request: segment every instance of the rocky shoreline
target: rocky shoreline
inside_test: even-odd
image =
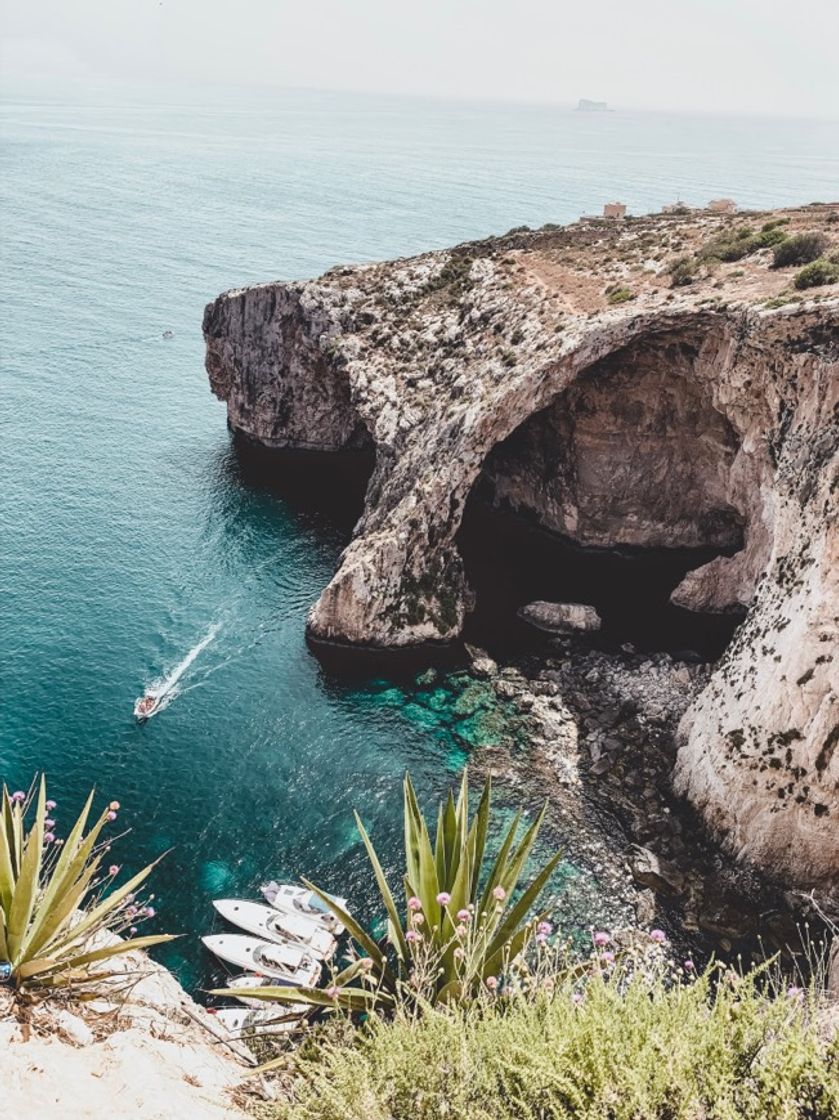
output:
[[[745,884],[752,866],[802,895],[815,890],[822,906],[839,908],[839,684],[836,659],[839,592],[839,285],[829,280],[819,291],[796,294],[793,266],[776,264],[771,246],[813,242],[826,254],[839,250],[839,204],[744,214],[670,214],[524,230],[408,259],[332,270],[316,281],[267,284],[223,294],[206,308],[204,320],[207,372],[235,433],[270,449],[368,452],[373,463],[363,510],[334,576],[308,615],[309,638],[337,650],[412,650],[421,656],[460,637],[475,602],[459,533],[477,493],[493,509],[508,510],[585,550],[710,551],[666,591],[671,607],[744,620],[709,674],[654,662],[642,672],[576,657],[575,666],[546,664],[534,674],[534,704],[545,706],[551,686],[580,701],[580,776],[614,792],[615,812],[669,869],[663,878],[685,883],[687,922],[732,931],[731,901],[710,909],[694,900],[698,882],[680,864],[697,828],[675,827],[671,788],[687,799],[711,834],[742,864]],[[596,699],[579,689],[578,667],[585,664]],[[623,713],[611,725],[588,704]],[[570,602],[560,589],[537,598]],[[703,881],[722,875],[711,859]]]
[[[796,921],[816,917],[802,900],[748,867],[736,863],[717,845],[690,804],[673,793],[671,778],[677,750],[677,729],[681,715],[708,680],[712,666],[676,660],[668,654],[604,653],[565,639],[548,657],[533,655],[502,669],[481,653],[472,669],[485,676],[490,665],[495,693],[528,722],[528,749],[520,752],[507,748],[483,748],[474,762],[478,770],[488,769],[531,799],[549,798],[549,817],[563,834],[573,838],[574,853],[614,904],[611,920],[626,924],[666,926],[676,939],[722,953],[757,949],[758,937],[768,946],[783,948],[796,944]],[[589,923],[594,923],[599,904],[593,897]]]

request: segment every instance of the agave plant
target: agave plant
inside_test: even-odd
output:
[[[119,954],[172,940],[170,935],[140,936],[102,945],[104,931],[119,933],[133,927],[132,923],[154,912],[134,905],[135,892],[147,878],[154,865],[147,866],[119,887],[113,885],[120,868],[114,865],[104,870],[101,865],[109,844],[99,838],[107,823],[116,819],[118,803],[110,803],[85,835],[85,831],[94,796],[92,791],[75,823],[63,843],[54,837],[50,815],[56,804],[46,798],[46,783],[42,776],[35,791],[12,793],[3,786],[0,813],[0,969],[16,988],[30,992],[89,986],[109,975],[96,966]],[[28,829],[26,819],[33,808],[35,814]]]
[[[355,817],[387,916],[387,936],[380,942],[326,892],[303,880],[341,922],[365,955],[336,975],[327,989],[266,986],[249,991],[249,997],[285,1004],[297,1002],[350,1011],[394,1008],[398,1002],[416,1007],[425,1004],[467,1002],[483,991],[496,989],[507,968],[526,948],[544,915],[530,913],[561,856],[554,854],[519,895],[515,894],[544,817],[545,808],[518,839],[522,814],[515,816],[493,860],[486,859],[490,819],[491,781],[487,779],[475,816],[469,820],[468,776],[465,771],[456,803],[451,793],[438,810],[434,844],[409,777],[404,779],[405,907],[400,911],[372,843],[357,813]],[[235,990],[221,989],[212,994],[236,996]]]

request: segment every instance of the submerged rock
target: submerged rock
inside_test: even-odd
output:
[[[555,634],[566,634],[578,632],[595,632],[599,630],[602,623],[599,615],[593,606],[576,603],[558,603],[543,601],[534,601],[519,609],[518,616],[538,629]]]

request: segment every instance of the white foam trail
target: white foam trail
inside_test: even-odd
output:
[[[164,695],[172,690],[189,667],[206,647],[212,642],[222,625],[218,622],[211,625],[207,633],[187,654],[184,658],[163,680],[159,693]]]
[[[201,653],[213,640],[221,628],[221,622],[216,622],[211,625],[207,633],[194,645],[183,659],[165,676],[153,682],[149,690],[159,697],[157,712],[163,710],[181,692],[177,687],[178,682]]]

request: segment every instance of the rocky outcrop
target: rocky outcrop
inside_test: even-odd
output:
[[[247,1073],[252,1071],[253,1059],[240,1042],[221,1040],[226,1033],[215,1027],[209,1013],[190,999],[173,975],[141,953],[133,952],[110,963],[115,975],[103,981],[99,998],[86,1002],[47,1000],[14,1009],[10,990],[0,988],[0,1049],[3,1065],[3,1106],[5,1115],[46,1116],[59,1111],[62,1116],[79,1120],[103,1120],[116,1114],[153,1120],[245,1120],[247,1113],[234,1103]]]
[[[315,282],[265,285],[220,296],[204,314],[208,372],[235,432],[268,446],[336,450],[372,445],[376,457],[363,514],[335,575],[310,613],[309,633],[319,640],[393,648],[453,640],[461,631],[471,597],[456,540],[465,505],[477,483],[489,502],[510,508],[586,547],[706,547],[728,553],[687,574],[672,598],[687,609],[749,614],[708,685],[684,716],[675,781],[737,853],[796,883],[835,891],[839,874],[839,769],[836,658],[837,386],[839,382],[839,288],[829,285],[811,299],[790,295],[790,270],[770,270],[765,249],[733,264],[701,265],[689,287],[672,287],[668,264],[731,229],[728,216],[675,214],[618,223],[588,220],[571,227],[524,231],[407,260],[334,270]],[[788,231],[821,228],[836,242],[835,208],[812,207],[775,214],[738,215],[736,225],[782,221]]]
[[[521,618],[538,629],[555,634],[567,634],[577,632],[591,632],[599,630],[601,626],[601,619],[594,607],[586,604],[572,603],[554,603],[543,601],[536,601],[521,608],[518,613]]]

